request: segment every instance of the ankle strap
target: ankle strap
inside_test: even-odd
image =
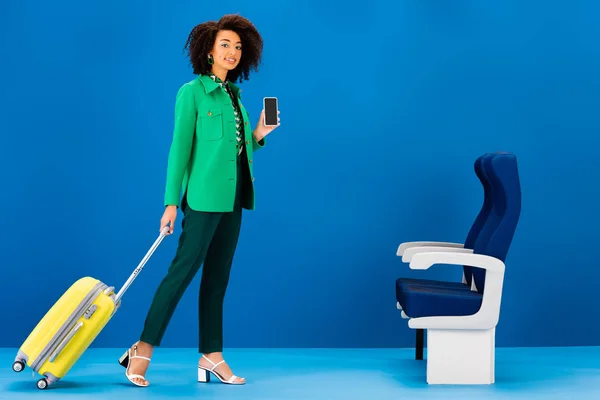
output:
[[[207,357],[204,355],[201,357],[203,358],[210,362],[213,366],[211,369],[211,371],[215,369],[216,367],[225,362],[225,360],[224,359],[217,363],[215,363]]]
[[[149,361],[151,361],[151,359],[147,357],[141,356],[132,356],[129,358],[134,359],[143,359]]]

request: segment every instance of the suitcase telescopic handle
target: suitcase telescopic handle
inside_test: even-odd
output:
[[[168,226],[163,228],[160,234],[146,254],[124,284],[116,295],[114,299],[114,303],[118,304],[121,298],[137,276],[142,270],[147,262],[158,247],[162,241],[166,236],[170,229]]]

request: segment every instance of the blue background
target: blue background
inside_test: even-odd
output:
[[[257,211],[246,214],[225,307],[225,347],[360,347],[413,346],[415,337],[395,308],[394,280],[403,274],[460,280],[460,268],[439,267],[417,274],[394,255],[399,242],[415,240],[463,241],[482,200],[482,190],[473,170],[473,159],[488,151],[512,151],[518,155],[523,191],[523,215],[509,254],[497,346],[600,345],[600,321],[597,317],[599,269],[594,243],[598,243],[597,183],[600,179],[597,157],[600,95],[600,27],[596,21],[600,7],[593,2],[491,1],[379,1],[366,4],[343,1],[223,1],[211,7],[200,1],[108,1],[98,2],[3,1],[0,8],[1,65],[0,122],[3,190],[0,199],[3,221],[0,248],[2,305],[0,347],[18,347],[43,314],[74,280],[89,274],[119,288],[158,235],[175,95],[181,84],[194,78],[182,48],[193,25],[229,13],[241,13],[255,23],[265,39],[264,64],[241,89],[255,125],[264,95],[279,97],[282,123],[256,157]],[[123,299],[123,306],[93,346],[128,346],[138,338],[151,298],[173,255],[178,236],[167,238]],[[184,296],[167,331],[163,346],[197,347],[197,308],[198,276]]]

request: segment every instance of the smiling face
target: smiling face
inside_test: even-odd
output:
[[[217,33],[215,42],[211,52],[209,53],[213,56],[214,62],[212,66],[212,72],[223,80],[225,79],[227,72],[236,68],[240,61],[242,54],[242,44],[239,35],[233,31],[227,30],[222,30]]]

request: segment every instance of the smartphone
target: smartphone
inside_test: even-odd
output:
[[[278,99],[275,97],[266,97],[263,99],[264,117],[264,125],[269,126],[274,126],[278,125]]]

